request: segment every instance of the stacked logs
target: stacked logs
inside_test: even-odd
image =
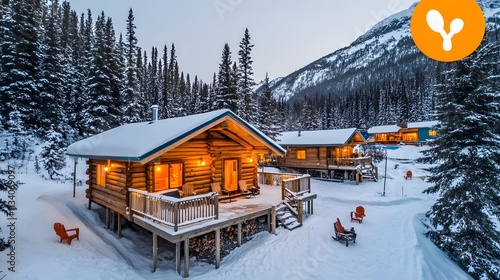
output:
[[[213,232],[190,239],[189,245],[190,255],[195,257],[199,260],[201,260],[211,264],[215,264],[215,235]],[[220,244],[221,250],[221,259],[228,255],[233,250],[237,247],[237,225],[229,227],[220,230],[221,236]],[[266,230],[266,225],[257,219],[253,219],[242,223],[242,244],[248,241],[257,233]]]

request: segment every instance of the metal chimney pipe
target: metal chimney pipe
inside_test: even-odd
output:
[[[152,111],[152,122],[156,122],[158,119],[158,110],[159,106],[157,105],[152,105],[151,109]]]

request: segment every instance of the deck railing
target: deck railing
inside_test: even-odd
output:
[[[287,194],[286,190],[296,194],[310,192],[311,190],[310,180],[311,176],[307,174],[295,178],[287,179],[282,181],[282,200],[284,200]]]
[[[129,206],[130,210],[138,214],[174,228],[174,231],[177,231],[179,226],[182,226],[211,219],[218,219],[219,215],[219,199],[217,193],[211,193],[183,198],[176,198],[154,194],[134,189],[129,189]]]
[[[368,165],[371,166],[372,164],[372,158],[370,157],[361,157],[359,158],[328,158],[328,166],[353,166],[353,167],[357,166],[361,166],[362,168]]]
[[[259,184],[272,185],[270,186],[277,185],[281,185],[283,180],[298,178],[303,176],[302,174],[284,173],[263,172],[258,172],[258,180]]]

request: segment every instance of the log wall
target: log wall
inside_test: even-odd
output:
[[[306,169],[323,168],[321,169],[327,168],[327,147],[289,147],[283,165],[287,167],[296,168],[308,168]],[[306,150],[306,159],[297,159],[297,150]]]
[[[254,150],[250,147],[246,147],[220,132],[216,131],[206,131],[173,149],[167,152],[154,161],[143,165],[135,163],[92,159],[88,161],[89,167],[87,173],[89,175],[87,197],[92,201],[102,206],[107,207],[125,216],[125,209],[128,204],[128,189],[131,188],[153,192],[154,180],[154,163],[182,163],[184,172],[183,177],[183,184],[190,183],[198,194],[211,192],[210,183],[215,182],[224,182],[223,173],[223,162],[227,159],[239,159],[240,171],[240,179],[245,180],[248,186],[257,186],[257,153],[264,153],[264,150]],[[96,184],[97,173],[96,168],[98,163],[108,166],[109,170],[106,174],[106,186],[100,186]]]

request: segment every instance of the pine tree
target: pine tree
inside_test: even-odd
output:
[[[61,134],[52,128],[48,133],[45,144],[40,155],[43,159],[44,164],[44,168],[47,172],[50,178],[51,179],[55,179],[61,175],[59,172],[65,165],[66,154],[65,156],[66,145],[63,138]]]
[[[38,32],[40,24],[40,3],[35,0],[11,0],[8,5],[2,4],[2,16],[1,37],[0,47],[1,51],[0,62],[0,94],[3,104],[1,113],[6,122],[8,129],[8,124],[13,122],[10,118],[12,112],[19,112],[20,116],[21,126],[29,128],[37,128],[37,113],[36,98],[39,91],[38,87],[40,59]]]
[[[247,27],[239,46],[240,48],[239,53],[239,65],[238,94],[238,115],[250,123],[255,123],[257,117],[255,113],[256,109],[255,92],[254,94],[253,87],[255,86],[255,82],[253,78],[253,73],[251,52],[254,45],[249,42],[251,38]]]
[[[40,135],[46,135],[49,130],[55,129],[64,135],[68,135],[70,131],[64,108],[66,103],[66,98],[65,85],[68,83],[63,68],[64,53],[61,47],[61,41],[62,33],[59,14],[59,2],[55,0],[50,4],[48,12],[44,18],[43,31],[41,38],[40,57],[41,57],[39,90],[40,88],[40,92],[35,101],[38,104],[43,104],[38,110],[37,121],[39,128]],[[56,128],[53,124],[57,124]]]
[[[423,162],[434,162],[439,165],[430,168],[432,174],[428,179],[433,185],[424,192],[431,193],[439,193],[440,197],[427,214],[433,226],[428,233],[432,241],[455,260],[466,271],[477,279],[500,279],[500,233],[493,222],[500,216],[500,123],[500,94],[499,90],[500,70],[498,59],[500,52],[498,42],[485,46],[464,60],[453,63],[451,70],[447,74],[443,83],[437,86],[439,103],[437,118],[441,123],[437,126],[438,138],[431,143],[431,148],[424,153]]]
[[[139,122],[141,119],[141,111],[142,109],[139,90],[139,84],[137,62],[137,57],[139,54],[137,44],[138,42],[135,33],[135,28],[133,10],[130,8],[128,16],[124,49],[125,61],[125,75],[122,109],[122,123],[130,123]]]
[[[263,133],[269,137],[274,140],[278,140],[279,135],[281,132],[280,125],[280,121],[278,117],[278,108],[277,103],[273,96],[270,87],[269,78],[266,72],[266,75],[263,86],[262,94],[259,99],[258,117],[256,125]]]
[[[215,94],[213,102],[213,109],[221,109],[225,108],[237,113],[237,98],[235,84],[235,77],[236,73],[232,70],[231,52],[228,44],[226,43],[224,46],[222,54],[222,60],[219,66],[219,71],[217,77],[217,83],[215,87]]]

